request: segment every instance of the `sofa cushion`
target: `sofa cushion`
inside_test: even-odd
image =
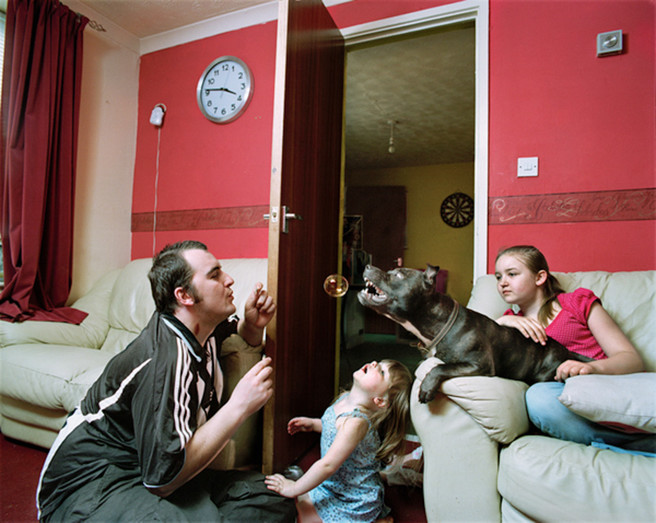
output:
[[[0,370],[0,394],[43,407],[70,411],[77,406],[92,383],[96,380],[112,355],[101,351],[85,348],[61,345],[36,345],[16,345],[3,348],[2,368]]]
[[[471,293],[467,306],[470,309],[485,315],[492,319],[496,319],[502,316],[505,311],[509,308],[509,305],[502,299],[497,290],[497,283],[494,274],[489,274],[481,276],[477,279]]]
[[[449,379],[442,384],[441,390],[451,400],[471,415],[480,425],[490,438],[500,443],[508,443],[528,431],[529,425],[525,404],[525,392],[529,385],[524,382],[495,377],[474,376]],[[426,374],[436,365],[442,363],[439,359],[432,357],[424,361],[417,369],[415,373],[418,380],[422,381]]]
[[[576,376],[568,379],[559,400],[572,411],[594,422],[608,424],[624,430],[634,428],[640,431],[656,433],[656,373],[637,373],[624,375],[592,375]]]
[[[528,517],[540,521],[653,521],[656,510],[654,502],[654,479],[656,475],[656,459],[604,450],[543,436],[523,436],[501,451],[498,484],[499,493],[511,504]]]
[[[139,334],[139,332],[130,331],[114,328],[110,328],[105,341],[102,347],[101,351],[113,355],[117,354],[126,348]]]
[[[53,438],[63,425],[69,413],[63,409],[58,410],[46,408],[1,394],[0,395],[0,410],[3,420],[3,434],[4,432],[4,420],[8,418],[32,428],[41,427],[54,433]],[[51,441],[48,446],[52,443]]]
[[[145,258],[132,261],[122,269],[113,288],[109,304],[109,320],[110,330],[117,330],[132,333],[136,336],[145,326],[154,312],[155,308],[149,281],[147,275],[152,265],[152,259]],[[123,350],[126,346],[116,346],[115,340],[109,339],[103,345],[102,350],[114,354]]]

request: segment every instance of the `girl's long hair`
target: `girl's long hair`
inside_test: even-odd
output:
[[[532,273],[537,275],[540,271],[544,270],[547,274],[547,278],[543,286],[544,301],[538,312],[538,320],[545,328],[554,314],[554,304],[558,295],[565,292],[558,281],[555,276],[551,274],[545,256],[536,247],[527,245],[518,245],[501,250],[497,256],[495,261],[504,255],[511,255],[516,257],[522,261]]]
[[[395,360],[383,360],[379,364],[388,364],[390,387],[387,393],[388,407],[377,410],[371,417],[372,423],[381,438],[381,444],[375,457],[387,464],[396,455],[401,455],[404,450],[404,441],[409,413],[409,402],[413,376],[406,366]]]

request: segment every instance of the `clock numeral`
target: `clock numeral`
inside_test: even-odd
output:
[[[214,78],[210,78],[212,77],[208,78],[207,83],[207,84],[212,85],[214,84]]]
[[[243,96],[239,95],[238,94],[237,101],[241,102],[242,101],[242,97]]]
[[[241,90],[245,90],[246,86],[246,84],[242,82],[240,85]]]
[[[236,109],[236,105],[234,103],[232,104],[231,105],[231,111],[233,111],[233,113]]]
[[[239,80],[243,79],[244,74],[243,72],[239,72],[238,74],[238,78]]]
[[[212,106],[213,105],[211,100],[208,100],[206,104],[208,108],[211,108]]]

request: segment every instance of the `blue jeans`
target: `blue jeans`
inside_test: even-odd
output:
[[[531,385],[526,393],[526,404],[529,418],[534,425],[544,433],[559,439],[590,445],[594,442],[635,450],[641,450],[653,452],[656,441],[656,436],[641,434],[628,434],[611,429],[586,419],[571,411],[557,399],[562,393],[564,386],[563,382],[544,382]]]

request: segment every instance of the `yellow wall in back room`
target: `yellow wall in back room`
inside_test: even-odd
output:
[[[473,249],[474,231],[473,222],[462,228],[453,228],[444,223],[440,215],[440,207],[445,198],[455,192],[462,192],[473,198],[474,190],[474,163],[469,163],[449,164],[348,172],[346,176],[347,185],[359,186],[376,185],[401,185],[407,187],[407,222],[406,226],[407,246],[404,256],[404,266],[424,269],[427,262],[448,270],[447,293],[463,305],[467,304],[471,292],[473,272]]]

